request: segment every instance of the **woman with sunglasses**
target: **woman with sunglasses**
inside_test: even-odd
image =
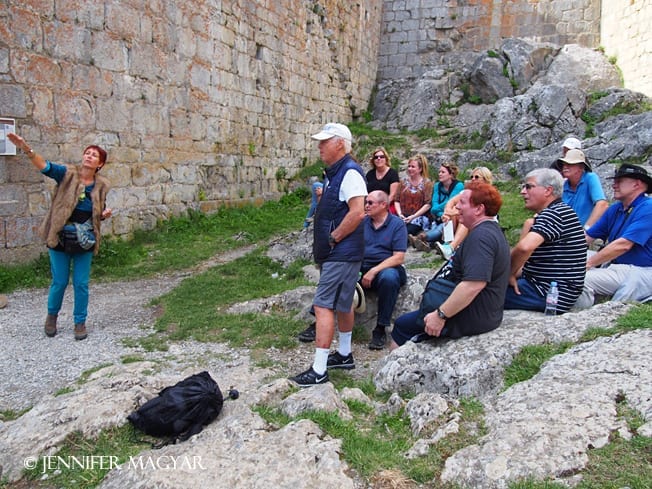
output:
[[[371,168],[366,174],[367,188],[368,193],[378,190],[384,191],[389,197],[389,212],[396,214],[394,203],[398,195],[400,184],[398,172],[390,166],[390,157],[384,147],[378,147],[373,153],[369,161]]]
[[[443,234],[445,222],[443,216],[446,205],[451,198],[459,194],[464,188],[463,183],[457,180],[459,169],[456,164],[450,162],[441,164],[438,175],[440,179],[434,188],[431,205],[431,210],[432,226],[429,231],[420,233],[412,241],[413,246],[422,251],[428,251],[432,248],[429,243],[433,243],[440,240]]]

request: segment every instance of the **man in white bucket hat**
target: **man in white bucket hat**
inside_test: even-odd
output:
[[[581,149],[569,149],[563,157],[558,159],[552,166],[560,172],[565,179],[562,196],[562,200],[576,212],[582,225],[587,229],[599,219],[601,215],[605,212],[609,205],[599,178],[593,171]]]

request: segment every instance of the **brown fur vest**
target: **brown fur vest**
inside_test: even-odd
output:
[[[66,165],[67,170],[62,180],[57,186],[53,194],[51,207],[39,229],[40,236],[45,240],[48,247],[55,248],[59,242],[58,234],[70,217],[78,201],[79,196],[85,192],[85,185],[80,181],[79,168],[75,166]],[[109,181],[105,178],[96,174],[95,179],[95,185],[91,193],[92,207],[92,222],[96,237],[96,241],[93,251],[97,256],[101,239],[101,216],[105,207],[106,197],[110,187]]]

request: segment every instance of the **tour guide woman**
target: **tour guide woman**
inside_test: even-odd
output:
[[[49,252],[52,280],[49,291],[45,327],[45,333],[49,338],[57,334],[57,319],[68,283],[71,263],[73,267],[74,308],[73,312],[75,340],[82,340],[87,337],[86,322],[88,304],[90,269],[93,255],[98,253],[101,236],[100,230],[101,220],[112,216],[112,210],[105,207],[106,197],[110,187],[108,180],[96,173],[106,164],[107,152],[99,146],[91,145],[84,150],[81,165],[77,166],[56,164],[47,160],[30,148],[24,139],[10,132],[7,136],[12,143],[26,154],[34,167],[58,183],[52,198],[52,204],[39,230],[40,235],[46,242]]]

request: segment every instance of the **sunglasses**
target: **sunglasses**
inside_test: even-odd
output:
[[[473,175],[471,178],[474,180],[479,180],[483,178],[479,175]]]
[[[521,190],[523,190],[524,189],[529,191],[530,190],[533,188],[536,188],[537,186],[536,184],[526,183],[521,185]]]
[[[381,159],[386,159],[385,155],[374,155],[373,158],[374,160]]]
[[[370,200],[366,200],[365,203],[365,205],[369,205],[370,206],[378,203],[380,202],[375,202]]]

